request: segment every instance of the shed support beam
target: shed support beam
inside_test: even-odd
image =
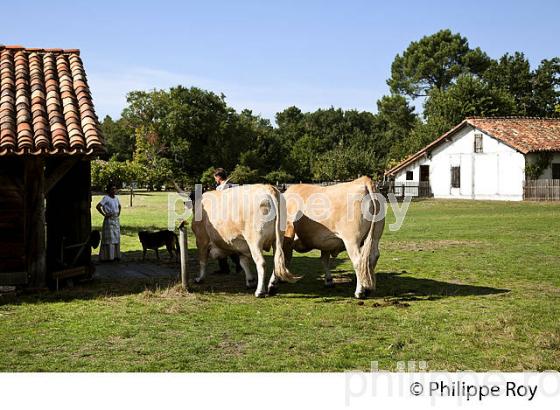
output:
[[[44,162],[41,157],[34,157],[25,159],[24,172],[24,182],[25,195],[24,195],[26,251],[26,263],[30,286],[37,288],[42,288],[46,286],[47,266],[46,255],[45,185]]]

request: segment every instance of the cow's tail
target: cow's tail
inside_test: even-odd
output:
[[[374,239],[375,221],[375,199],[373,191],[371,179],[368,179],[365,184],[368,192],[368,196],[371,198],[373,206],[373,213],[370,227],[361,249],[358,268],[356,272],[360,280],[360,282],[365,289],[372,290],[375,288],[375,283],[372,270],[369,261]]]
[[[301,278],[292,274],[287,267],[285,261],[285,255],[283,249],[283,240],[284,235],[281,226],[282,216],[281,212],[280,201],[281,201],[280,192],[275,188],[274,191],[271,195],[275,210],[275,242],[274,265],[274,275],[280,280],[293,283]]]

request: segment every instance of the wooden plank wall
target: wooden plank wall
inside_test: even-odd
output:
[[[24,233],[24,200],[23,181],[24,173],[22,160],[18,158],[2,158],[0,161],[0,284],[21,284],[27,281],[25,258]]]

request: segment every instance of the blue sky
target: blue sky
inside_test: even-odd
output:
[[[272,120],[274,113],[294,104],[306,111],[329,106],[376,111],[376,100],[388,92],[386,81],[390,74],[390,65],[397,53],[401,53],[410,42],[446,27],[467,37],[472,47],[479,46],[495,59],[506,52],[523,51],[535,67],[542,59],[560,56],[560,38],[558,34],[559,1],[404,1],[182,1],[52,1],[47,2],[10,2],[3,5],[3,17],[0,29],[0,43],[39,47],[80,48],[98,114],[118,117],[125,104],[126,92],[136,89],[166,88],[173,85],[196,86],[225,94],[230,105],[239,110],[246,107]]]

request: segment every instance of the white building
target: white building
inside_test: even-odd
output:
[[[490,199],[503,200],[522,200],[525,178],[526,164],[544,160],[546,167],[538,179],[560,179],[560,119],[508,117],[506,118],[468,118],[439,138],[385,173],[386,178],[394,180],[396,189],[403,186],[427,186],[435,198]],[[405,189],[414,195],[415,190]]]

